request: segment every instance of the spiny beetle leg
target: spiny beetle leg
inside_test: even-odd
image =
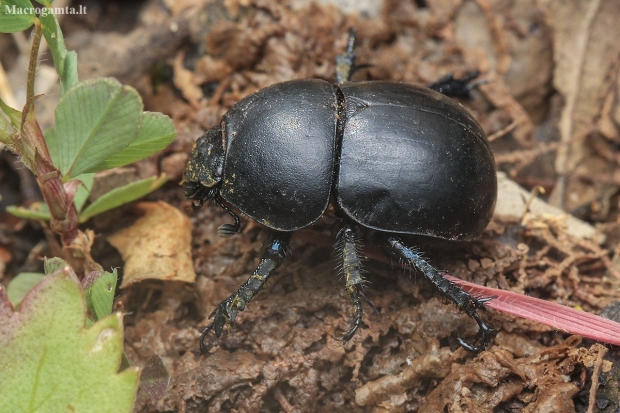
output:
[[[468,350],[475,352],[479,352],[485,349],[489,344],[493,334],[494,330],[485,325],[477,313],[477,309],[484,309],[484,304],[492,298],[479,299],[464,291],[455,284],[443,277],[442,273],[433,267],[418,254],[408,247],[395,237],[388,237],[388,243],[392,254],[402,259],[423,274],[425,278],[429,281],[445,296],[454,302],[458,308],[462,310],[476,321],[479,327],[478,340],[478,344],[469,344],[459,337],[457,337],[459,344]]]
[[[483,79],[473,82],[471,82],[481,74],[477,71],[471,71],[463,77],[459,79],[455,79],[452,73],[449,74],[427,86],[431,89],[450,97],[470,97],[470,91],[483,84],[488,83],[488,79]]]
[[[341,272],[344,278],[346,291],[355,309],[355,316],[348,331],[341,337],[337,337],[338,340],[347,341],[351,339],[360,325],[362,320],[363,314],[362,302],[366,302],[371,307],[376,314],[378,311],[372,303],[362,292],[363,286],[365,281],[362,274],[362,260],[359,254],[358,247],[355,238],[355,230],[349,225],[345,225],[338,234],[338,248],[339,246],[342,262]]]
[[[343,54],[338,55],[336,59],[336,80],[338,84],[340,84],[349,81],[352,74],[355,69],[355,63],[356,55],[354,51],[356,36],[355,30],[353,28],[349,28],[349,37],[348,42],[347,51]]]
[[[274,270],[280,266],[284,259],[288,251],[288,244],[292,233],[286,232],[277,232],[270,242],[267,243],[261,255],[261,259],[257,268],[250,277],[235,293],[219,304],[209,317],[214,321],[202,331],[200,338],[200,349],[203,354],[208,352],[209,348],[205,343],[205,338],[212,329],[216,336],[220,336],[225,326],[231,325],[235,320],[238,312],[243,311],[247,305],[260,290],[267,281]]]

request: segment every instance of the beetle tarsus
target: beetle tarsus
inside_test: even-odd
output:
[[[227,238],[232,236],[239,232],[240,227],[238,226],[240,225],[232,224],[222,224],[218,229],[219,236],[223,238]]]
[[[452,73],[449,74],[427,86],[431,89],[450,97],[469,97],[471,91],[481,85],[489,82],[489,79],[481,79],[475,82],[472,81],[480,76],[480,71],[471,71],[461,78],[456,79]]]
[[[494,331],[484,324],[477,311],[485,308],[484,304],[494,297],[477,298],[466,292],[443,276],[442,273],[433,267],[418,254],[411,249],[404,245],[401,241],[394,237],[388,237],[388,244],[391,248],[390,252],[398,257],[403,259],[407,263],[421,272],[427,280],[431,282],[441,293],[455,303],[457,307],[475,320],[479,327],[479,331],[478,335],[480,338],[478,346],[469,344],[459,337],[457,337],[459,344],[468,350],[475,352],[479,352],[485,349],[489,344]]]
[[[218,230],[220,237],[227,238],[232,236],[239,232],[240,228],[240,220],[237,214],[234,213],[231,209],[226,206],[218,196],[213,199],[215,199],[216,203],[223,209],[235,220],[235,224],[224,224],[219,227]]]
[[[278,232],[275,236],[266,246],[263,250],[259,264],[256,269],[250,277],[238,290],[225,300],[219,304],[209,317],[214,321],[202,331],[200,339],[200,345],[201,353],[209,352],[209,348],[204,342],[206,336],[212,329],[219,338],[225,326],[229,326],[234,323],[239,312],[243,311],[248,303],[253,299],[267,281],[274,270],[280,266],[284,259],[288,251],[288,244],[291,234],[287,232]]]
[[[479,331],[478,335],[479,339],[479,345],[472,345],[463,340],[460,336],[457,335],[456,338],[458,342],[461,346],[467,350],[477,353],[481,352],[489,345],[495,331],[484,324],[484,323],[475,311],[471,316],[475,319],[479,327]],[[488,299],[484,299],[483,303],[489,300]]]
[[[338,340],[347,341],[351,339],[362,322],[363,313],[362,302],[366,303],[372,308],[375,313],[379,313],[377,309],[368,298],[364,295],[362,291],[365,281],[362,274],[362,259],[359,253],[359,249],[355,239],[355,231],[351,225],[345,225],[339,233],[339,248],[341,252],[342,264],[341,271],[345,281],[346,291],[352,303],[355,310],[354,318],[348,331],[341,337],[336,337]]]

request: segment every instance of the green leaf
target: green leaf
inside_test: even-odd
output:
[[[163,173],[160,177],[152,177],[134,182],[119,188],[117,188],[103,195],[87,207],[80,215],[80,222],[83,223],[92,217],[101,213],[119,206],[133,201],[155,190],[163,185],[168,180]]]
[[[69,89],[60,100],[56,112],[56,146],[54,150],[58,155],[58,167],[62,174],[64,181],[84,173],[99,171],[96,167],[109,157],[127,147],[138,135],[143,105],[140,96],[133,88],[123,86],[114,78],[86,80]]]
[[[118,277],[116,268],[113,273],[105,272],[97,277],[85,291],[85,295],[88,309],[96,321],[105,317],[112,313],[113,303]]]
[[[34,9],[30,1],[26,0],[2,0],[0,3],[0,32],[9,33],[23,31],[27,29],[37,21]]]
[[[160,113],[147,112],[143,112],[140,131],[136,139],[131,142],[125,149],[110,157],[97,167],[98,170],[110,169],[126,165],[145,158],[163,149],[173,140],[177,133],[172,120],[167,116]]]
[[[42,25],[42,33],[46,40],[53,58],[55,68],[59,76],[63,73],[64,60],[67,52],[64,40],[64,37],[54,13],[46,13],[45,15],[40,17]]]
[[[21,112],[8,106],[5,102],[0,99],[0,143],[7,145],[9,149],[16,153],[18,156],[22,156],[22,149],[20,139],[20,133],[22,114]]]
[[[58,148],[58,144],[57,139],[58,139],[56,131],[54,128],[50,128],[44,131],[44,136],[53,165],[57,167],[58,165],[58,154],[57,152]]]
[[[6,145],[12,150],[16,150],[16,146],[14,142],[15,138],[14,134],[7,132],[4,126],[3,120],[0,116],[0,143]]]
[[[20,120],[16,127],[15,124],[13,115],[16,111],[21,119],[21,113],[9,107],[0,99],[0,143],[7,145],[9,149],[17,153],[20,151],[19,132],[19,124]]]
[[[94,183],[95,173],[91,173],[89,174],[83,174],[75,178],[83,183],[78,188],[76,193],[74,197],[74,204],[78,213],[81,211],[84,205],[87,200]]]
[[[74,61],[77,55],[73,52],[67,52],[64,41],[64,37],[57,20],[53,13],[47,13],[44,15],[42,14],[40,18],[42,25],[42,33],[46,40],[50,48],[52,55],[56,71],[60,78],[62,91],[60,92],[63,94],[77,83],[77,67]]]
[[[46,203],[42,202],[37,202],[32,204],[29,208],[20,207],[11,205],[6,207],[6,211],[15,216],[22,219],[39,220],[50,221],[50,214],[49,209]]]
[[[10,281],[7,287],[7,295],[14,307],[17,307],[27,293],[46,276],[45,274],[39,273],[20,273]]]
[[[70,268],[65,265],[38,284],[24,297],[17,312],[13,310],[4,289],[0,289],[0,411],[29,413],[68,412],[128,413],[132,411],[138,382],[138,369],[130,368],[118,373],[123,347],[122,316],[119,312],[103,319],[85,330],[86,314],[85,300],[80,286]]]
[[[65,57],[63,72],[60,76],[61,88],[61,94],[63,95],[71,88],[78,84],[77,57],[77,53],[74,51],[68,51]]]
[[[35,0],[39,3],[47,7],[51,7],[53,2],[53,0]]]
[[[21,126],[22,116],[22,112],[15,109],[9,106],[0,98],[0,109],[8,118],[12,127],[16,130],[19,130]]]
[[[6,207],[6,211],[19,218],[33,220],[39,220],[50,221],[50,214],[48,206],[45,202],[35,202],[27,208],[12,205]],[[94,174],[82,174],[74,179],[82,181],[82,185],[79,186],[74,197],[74,203],[78,214],[82,209],[90,194],[94,181]],[[46,138],[48,137],[49,129],[46,133]]]
[[[54,258],[46,259],[44,262],[44,268],[45,274],[51,274],[55,272],[60,271],[67,267],[67,263],[63,260],[62,259],[57,257],[52,257]]]

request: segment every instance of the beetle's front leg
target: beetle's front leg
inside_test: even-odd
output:
[[[470,92],[477,87],[488,82],[487,78],[472,82],[481,74],[477,71],[471,71],[463,77],[458,79],[454,78],[453,74],[451,73],[431,84],[427,86],[429,88],[450,97],[470,97]]]
[[[479,352],[485,349],[489,344],[493,334],[494,330],[485,325],[476,311],[484,308],[484,303],[490,300],[492,297],[479,299],[464,291],[455,284],[445,278],[438,270],[433,267],[418,254],[408,247],[395,237],[389,237],[388,242],[392,254],[404,260],[410,265],[419,270],[424,276],[430,282],[444,295],[454,302],[458,308],[462,310],[476,321],[479,327],[479,344],[469,344],[459,337],[457,339],[460,345],[466,349],[475,352]]]
[[[234,322],[239,311],[243,311],[247,305],[261,289],[268,279],[273,271],[281,265],[289,249],[288,245],[291,236],[291,232],[277,232],[270,243],[267,243],[261,255],[261,259],[257,268],[250,277],[235,293],[219,304],[209,317],[213,319],[212,323],[203,329],[200,338],[200,347],[201,353],[206,353],[209,349],[204,342],[206,335],[213,329],[216,336],[220,336],[225,326],[230,325]]]

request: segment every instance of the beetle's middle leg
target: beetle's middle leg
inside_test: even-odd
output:
[[[267,243],[263,250],[259,264],[256,269],[250,277],[235,293],[219,304],[209,317],[214,321],[202,331],[200,339],[200,347],[201,353],[206,353],[208,349],[204,342],[206,335],[213,329],[216,336],[220,336],[225,326],[230,325],[234,322],[239,311],[243,311],[248,303],[250,302],[268,280],[272,272],[281,265],[289,249],[288,245],[291,237],[291,232],[277,232],[270,242]]]
[[[436,269],[410,248],[405,245],[398,239],[394,237],[389,237],[387,241],[390,248],[390,252],[421,272],[427,280],[431,282],[443,295],[447,297],[455,303],[457,307],[465,312],[476,321],[479,327],[479,344],[469,344],[459,337],[456,338],[461,346],[470,351],[479,352],[485,349],[489,344],[494,330],[485,325],[476,310],[484,309],[484,303],[490,300],[493,297],[483,298],[477,298],[464,291],[455,284],[444,277],[441,272]]]
[[[352,303],[355,310],[355,316],[348,331],[339,339],[343,341],[347,341],[351,339],[361,323],[363,314],[362,302],[366,302],[371,307],[375,313],[379,312],[369,299],[363,294],[364,280],[362,273],[362,259],[359,254],[355,238],[355,231],[351,225],[345,225],[340,231],[338,235],[338,244],[340,248],[342,262],[341,267],[341,271],[344,278],[346,291]]]

